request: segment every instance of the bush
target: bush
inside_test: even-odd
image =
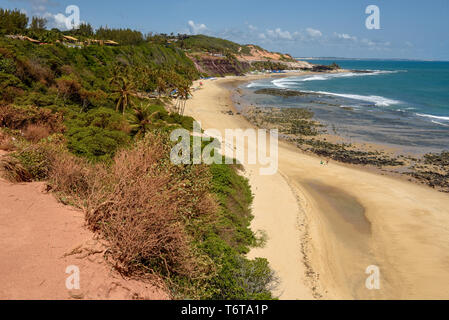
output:
[[[8,135],[1,131],[0,132],[0,150],[8,151],[12,151],[15,148],[12,137]]]
[[[5,178],[13,182],[21,182],[42,181],[48,179],[51,170],[51,166],[58,151],[56,146],[51,145],[51,143],[45,142],[37,144],[31,144],[23,141],[22,144],[18,146],[18,150],[10,154],[1,161],[1,166],[4,172]]]
[[[104,167],[96,165],[94,166],[88,163],[86,159],[77,157],[67,151],[59,153],[52,164],[51,174],[49,180],[49,184],[57,194],[59,194],[61,199],[67,197],[71,198],[69,202],[82,209],[86,204],[87,199],[89,199],[92,190],[96,190],[96,186],[92,185],[94,181],[99,181],[98,176],[96,179],[95,175],[102,176],[101,173],[103,173]]]
[[[169,159],[170,147],[167,135],[150,135],[130,149],[121,151],[116,155],[112,164],[108,167],[102,164],[97,164],[86,170],[81,163],[69,158],[65,158],[57,160],[52,173],[52,184],[55,190],[69,194],[80,203],[84,203],[88,225],[94,230],[101,232],[110,243],[110,253],[113,257],[117,267],[123,274],[142,274],[149,271],[158,273],[168,277],[175,275],[194,277],[201,273],[207,272],[208,264],[191,248],[189,236],[185,229],[185,221],[199,216],[211,214],[215,209],[214,202],[208,194],[208,169],[202,166],[186,167],[172,165]]]
[[[24,133],[24,137],[28,140],[34,142],[38,142],[43,139],[48,137],[50,134],[50,130],[48,127],[41,125],[31,124],[25,129]]]
[[[0,107],[0,126],[15,130],[22,130],[27,128],[31,125],[35,125],[47,127],[50,133],[61,133],[65,131],[65,127],[63,124],[62,115],[58,113],[54,113],[49,109],[32,107],[21,107],[13,105],[4,105]]]
[[[0,72],[3,72],[9,74],[14,74],[16,70],[16,68],[14,60],[10,58],[5,58],[0,56]]]
[[[12,182],[29,182],[33,180],[31,173],[23,166],[19,159],[12,156],[4,157],[0,162],[0,166],[2,173],[3,177]]]
[[[77,127],[72,129],[67,133],[68,137],[68,149],[75,154],[79,156],[82,156],[95,161],[102,160],[108,160],[112,158],[118,149],[125,146],[129,141],[129,137],[125,132],[103,129],[98,127],[91,126],[87,127]]]
[[[276,284],[276,278],[266,259],[249,260],[242,255],[249,252],[250,247],[256,245],[258,241],[250,228],[250,223],[253,217],[251,213],[251,204],[253,199],[247,179],[238,175],[235,167],[226,165],[213,165],[209,168],[212,174],[211,189],[218,202],[219,208],[215,217],[206,221],[200,219],[195,221],[191,226],[191,232],[195,237],[198,248],[212,259],[216,268],[214,276],[190,285],[197,290],[187,296],[191,298],[212,299],[221,300],[225,299],[236,300],[272,299],[271,291]]]

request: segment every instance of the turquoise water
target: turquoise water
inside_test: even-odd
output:
[[[339,127],[341,134],[362,141],[385,143],[417,150],[424,148],[428,151],[436,151],[449,148],[449,62],[395,61],[343,60],[313,60],[312,63],[321,64],[328,64],[335,62],[345,69],[356,70],[369,70],[374,72],[369,74],[350,72],[338,74],[322,74],[255,81],[245,86],[248,92],[263,88],[281,88],[318,93],[318,96],[285,98],[262,95],[248,95],[249,102],[265,106],[306,107],[311,108],[315,113],[315,118],[326,124]]]

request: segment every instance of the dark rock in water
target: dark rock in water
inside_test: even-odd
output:
[[[315,93],[304,92],[292,90],[280,89],[270,88],[266,88],[264,89],[260,89],[254,92],[254,93],[258,94],[275,95],[273,96],[290,97],[307,96],[314,95],[319,95]]]
[[[336,70],[341,69],[339,65],[334,62],[333,64],[329,65],[314,65],[311,70],[313,72],[324,72]]]
[[[367,74],[374,73],[374,71],[368,70],[350,70],[350,72],[354,73]]]

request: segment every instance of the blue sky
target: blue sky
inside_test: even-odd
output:
[[[449,0],[343,0],[270,0],[207,0],[130,0],[126,1],[88,0],[0,0],[0,7],[24,9],[29,15],[38,15],[48,17],[51,26],[57,26],[67,5],[76,5],[80,8],[81,20],[89,22],[95,27],[107,25],[111,27],[128,27],[145,32],[202,33],[244,43],[254,43],[270,50],[290,53],[295,56],[307,57],[312,56],[330,56],[371,58],[405,58],[449,60]],[[368,30],[365,26],[365,21],[368,16],[365,12],[367,5],[377,5],[380,10],[381,30]]]

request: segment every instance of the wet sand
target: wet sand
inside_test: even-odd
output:
[[[281,279],[281,285],[277,291],[281,299],[305,299],[309,298],[340,299],[449,299],[449,196],[426,187],[359,168],[331,162],[328,166],[321,165],[318,157],[302,153],[296,147],[281,141],[279,145],[279,172],[273,176],[259,176],[257,165],[244,165],[255,196],[253,211],[255,218],[252,225],[254,230],[264,230],[268,236],[267,246],[253,250],[250,255],[266,257]],[[230,78],[213,81],[203,81],[204,87],[194,93],[193,99],[189,100],[186,109],[188,114],[201,121],[204,128],[227,129],[253,127],[241,116],[224,114],[233,108],[230,91],[225,87],[248,78]],[[370,264],[380,267],[380,290],[369,290],[364,286],[368,275],[364,272]]]

